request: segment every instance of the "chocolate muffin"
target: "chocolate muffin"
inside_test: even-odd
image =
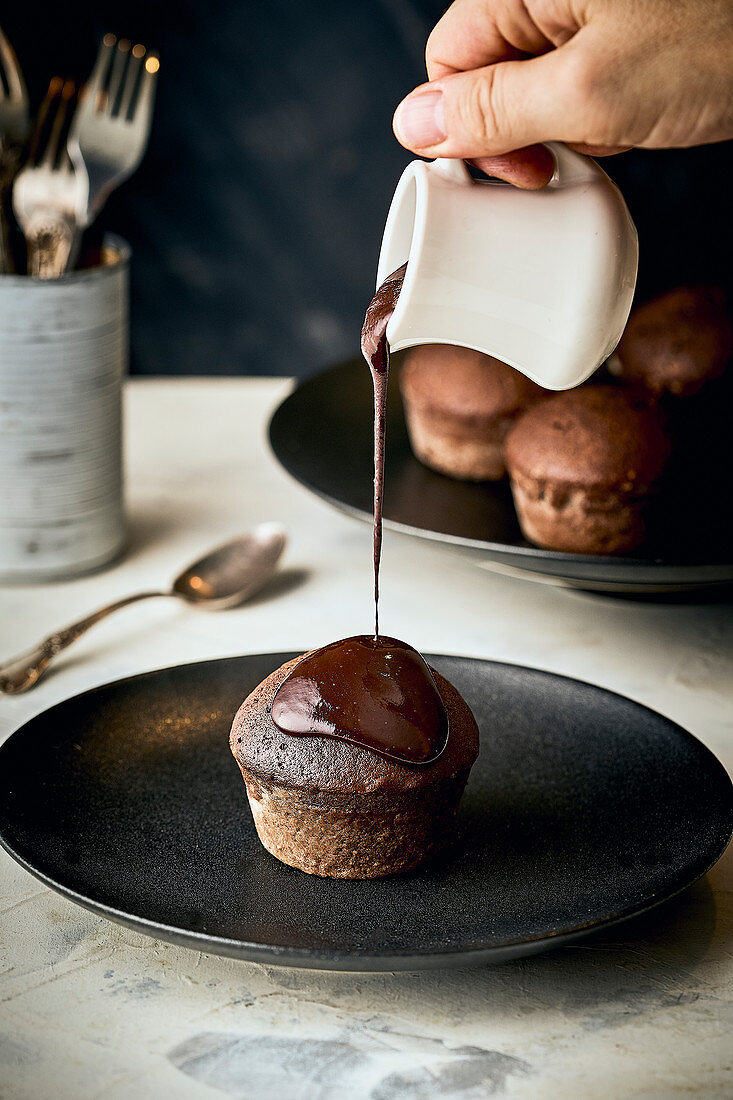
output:
[[[471,711],[454,687],[435,671],[431,672],[449,719],[449,737],[443,753],[432,763],[418,768],[387,758],[358,745],[322,736],[295,737],[282,733],[272,720],[271,709],[278,688],[303,657],[280,666],[245,699],[234,720],[230,737],[231,750],[242,772],[258,836],[266,849],[280,861],[311,874],[340,878],[372,878],[412,869],[449,839],[454,814],[479,748],[478,730]]]
[[[414,454],[427,466],[455,478],[472,481],[501,479],[505,475],[504,443],[507,433],[520,413],[547,395],[545,391],[505,363],[476,351],[456,346],[429,344],[410,349],[400,371],[400,383],[408,430]]]
[[[681,287],[648,302],[634,310],[615,354],[609,363],[610,372],[625,382],[638,385],[656,397],[668,394],[677,397],[686,397],[696,394],[709,382],[721,376],[733,352],[733,328],[727,312],[724,292],[718,287]]]
[[[558,394],[525,413],[507,438],[506,453],[516,510],[525,538],[546,549],[591,554],[610,554],[633,550],[645,539],[645,510],[660,480],[671,449],[660,412],[632,390],[619,387],[593,385]]]

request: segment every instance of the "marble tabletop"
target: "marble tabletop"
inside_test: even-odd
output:
[[[353,974],[301,971],[223,959],[148,938],[97,917],[48,890],[0,851],[0,1096],[20,1100],[135,1100],[275,1097],[279,1100],[475,1100],[488,1096],[570,1100],[733,1095],[733,848],[704,880],[653,913],[570,947],[502,965],[402,974]],[[131,538],[126,555],[105,572],[61,584],[0,588],[0,660],[30,645],[46,633],[117,596],[168,581],[190,558],[261,520],[282,520],[291,538],[281,575],[264,597],[238,610],[212,615],[163,599],[137,605],[100,624],[69,651],[33,693],[0,700],[0,739],[47,706],[94,685],[154,667],[245,652],[294,650],[362,631],[371,620],[370,529],[306,493],[280,469],[266,446],[266,420],[292,384],[284,379],[132,380],[127,389],[127,479]],[[591,681],[645,703],[689,728],[733,771],[733,604],[665,604],[587,595],[493,574],[456,550],[386,532],[383,562],[383,629],[423,649],[519,662]]]

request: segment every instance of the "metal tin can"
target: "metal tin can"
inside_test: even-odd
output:
[[[102,567],[120,553],[125,540],[122,458],[122,385],[128,366],[129,295],[128,288],[130,249],[120,238],[106,236],[100,265],[51,280],[9,275],[0,276],[0,580],[24,582],[66,578]]]

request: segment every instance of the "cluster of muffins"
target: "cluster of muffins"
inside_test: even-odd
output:
[[[715,400],[733,351],[733,333],[723,292],[715,287],[687,287],[674,290],[635,309],[605,378],[556,395],[541,389],[509,366],[481,353],[458,347],[431,345],[412,348],[402,366],[400,382],[407,425],[414,453],[425,464],[443,474],[468,481],[499,480],[508,472],[520,527],[526,539],[546,549],[589,554],[613,554],[633,551],[645,540],[650,505],[664,482],[676,441],[685,438],[685,422],[699,414],[700,406]]]

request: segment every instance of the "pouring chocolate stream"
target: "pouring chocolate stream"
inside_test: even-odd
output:
[[[273,699],[271,719],[282,732],[295,736],[329,737],[353,743],[385,757],[413,765],[431,764],[444,750],[448,736],[448,720],[443,702],[428,665],[416,650],[402,641],[379,635],[379,574],[381,558],[387,390],[389,375],[389,349],[386,330],[397,303],[406,269],[404,264],[380,285],[366,312],[361,339],[362,352],[370,368],[374,386],[374,507],[373,552],[375,615],[374,635],[353,637],[334,642],[304,657],[284,680]]]
[[[389,374],[389,347],[386,334],[388,324],[396,307],[402,287],[407,265],[403,264],[381,284],[367,309],[361,333],[361,351],[371,370],[374,388],[374,515],[373,540],[375,619],[375,641],[379,636],[379,573],[382,543],[386,418],[386,404]]]

